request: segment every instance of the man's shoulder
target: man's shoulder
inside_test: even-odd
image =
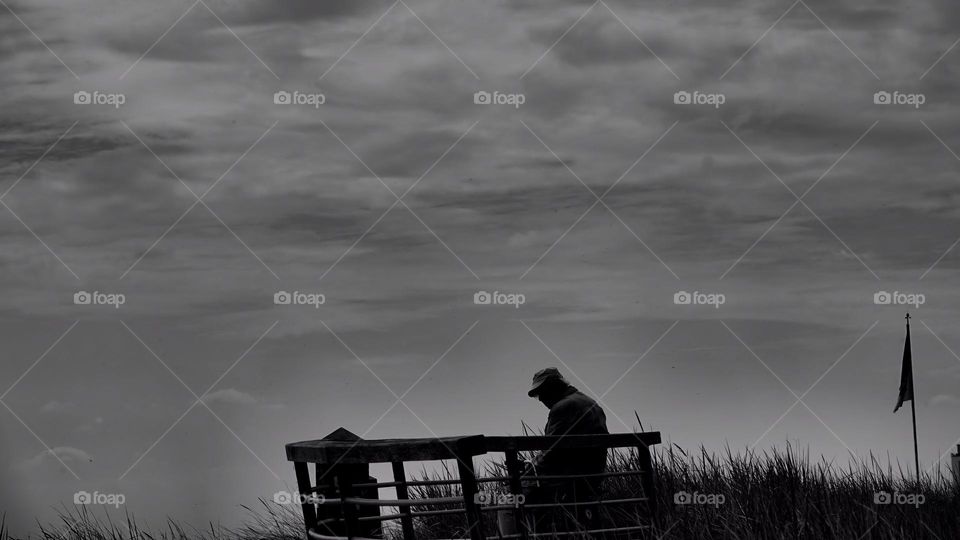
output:
[[[580,409],[597,405],[596,401],[578,390],[565,396],[558,401],[550,411],[557,410]]]
[[[564,433],[578,434],[607,433],[606,422],[606,416],[602,408],[595,400],[579,391],[575,391],[563,397],[550,410],[550,422],[567,425]]]

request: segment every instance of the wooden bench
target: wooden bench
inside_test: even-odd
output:
[[[474,435],[458,437],[409,439],[362,440],[342,428],[324,439],[286,444],[286,456],[294,465],[307,538],[315,540],[352,539],[377,537],[382,522],[399,521],[404,540],[416,540],[414,519],[451,514],[462,514],[465,518],[465,529],[471,540],[490,538],[531,538],[577,534],[599,535],[623,533],[649,528],[656,515],[656,496],[650,447],[661,442],[660,432],[589,435],[515,437]],[[501,535],[496,531],[485,531],[483,513],[503,510],[512,511],[517,524],[523,524],[527,513],[537,508],[574,506],[587,504],[599,506],[633,504],[639,505],[648,520],[629,527],[538,533],[519,525],[517,534]],[[576,501],[544,504],[479,505],[477,499],[480,484],[499,483],[507,486],[511,495],[522,495],[522,480],[571,480],[588,477],[639,476],[641,492],[625,499]],[[577,448],[636,448],[639,470],[601,473],[596,475],[538,476],[521,476],[520,452]],[[456,461],[460,478],[448,480],[408,480],[404,468],[405,461]],[[474,457],[489,453],[503,453],[506,467],[506,476],[478,477],[474,467]],[[411,498],[410,487],[459,485],[461,497]],[[392,464],[393,482],[380,482],[367,478],[369,464],[388,463]],[[380,500],[376,493],[380,488],[395,488],[396,500]],[[382,507],[397,507],[398,513],[381,515]],[[314,478],[310,476],[309,463],[314,463]]]

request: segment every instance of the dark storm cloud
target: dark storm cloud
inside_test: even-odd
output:
[[[347,18],[371,15],[388,7],[389,3],[378,0],[338,0],[319,2],[307,0],[260,1],[229,2],[217,1],[207,2],[213,14],[202,5],[191,8],[191,2],[179,2],[142,10],[138,19],[114,25],[104,31],[103,40],[118,52],[130,54],[135,58],[149,49],[152,58],[186,62],[209,62],[226,54],[236,53],[237,39],[223,29],[220,19],[229,25],[244,26],[267,26],[282,23],[308,23],[312,21],[325,21],[335,24]],[[88,6],[77,6],[95,13],[96,8]],[[167,37],[157,43],[160,34],[168,32]]]
[[[305,0],[268,0],[242,3],[238,8],[225,4],[228,21],[240,24],[258,24],[276,22],[301,23],[315,19],[335,21],[342,18],[372,14],[386,10],[394,0],[329,0],[325,1]],[[211,7],[217,8],[220,2],[212,2]]]
[[[815,13],[829,25],[843,29],[848,32],[861,32],[874,33],[892,30],[898,22],[903,21],[905,4],[897,0],[886,0],[867,6],[853,0],[833,2],[818,0],[812,0],[807,4]],[[813,17],[800,4],[798,12],[805,15],[785,18],[784,23],[802,28],[811,29],[822,28],[819,22]],[[777,6],[772,5],[768,6],[768,15],[779,16],[782,12],[776,13]],[[783,10],[790,5],[785,4]]]
[[[513,168],[539,170],[556,168],[573,167],[577,164],[576,160],[569,159],[561,161],[554,158],[520,158],[514,161],[499,164],[499,168],[508,170]]]
[[[581,185],[568,185],[516,188],[507,190],[466,192],[461,194],[431,194],[420,196],[417,199],[433,208],[465,209],[493,216],[509,216],[520,217],[525,214],[535,215],[570,208],[586,208],[594,199]]]
[[[150,50],[151,59],[178,62],[212,62],[225,55],[235,53],[236,41],[230,34],[215,32],[218,23],[209,13],[198,11],[194,17],[185,19],[169,30],[168,36],[150,49],[159,37],[138,27],[119,27],[106,37],[107,44],[117,52],[136,58],[145,51]]]

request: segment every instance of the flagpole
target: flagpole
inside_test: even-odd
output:
[[[918,482],[920,481],[920,473],[918,452],[917,433],[915,408],[916,398],[914,383],[912,355],[912,342],[911,344],[910,380],[911,388],[911,406],[913,429],[913,436],[915,460],[916,477]],[[910,319],[909,312],[905,316],[908,335],[909,335]]]

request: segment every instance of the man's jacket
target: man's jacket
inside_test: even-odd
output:
[[[600,406],[592,399],[571,386],[567,389],[565,394],[550,410],[544,434],[550,436],[608,434],[605,414]],[[607,449],[603,448],[589,448],[585,449],[554,449],[545,451],[538,460],[537,469],[538,475],[592,474],[605,471]]]

